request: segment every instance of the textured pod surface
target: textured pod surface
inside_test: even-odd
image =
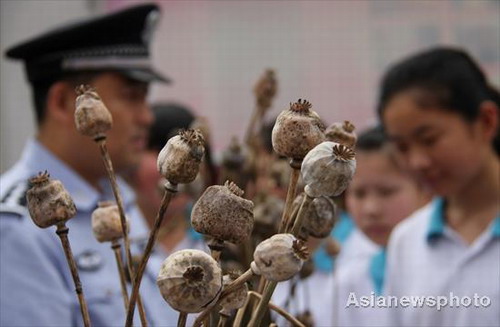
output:
[[[301,171],[302,177],[305,183],[305,193],[311,197],[327,196],[328,197],[340,195],[346,189],[354,174],[356,167],[356,162],[354,158],[354,152],[349,148],[334,142],[327,141],[318,145],[306,155],[302,163]]]
[[[263,275],[266,280],[281,282],[289,279],[299,272],[302,267],[303,261],[308,259],[308,254],[307,249],[300,240],[296,239],[292,234],[277,234],[265,240],[258,245],[254,252],[254,260],[251,265],[252,270],[257,274]]]
[[[338,143],[354,149],[357,141],[357,137],[354,131],[355,127],[352,123],[348,121],[344,121],[343,123],[335,123],[327,127],[325,134],[326,140],[329,141]]]
[[[290,109],[282,111],[278,116],[272,131],[272,144],[275,152],[282,156],[295,159],[302,160],[307,153],[318,144],[324,141],[325,137],[324,135],[325,127],[317,113],[311,110],[311,104],[304,100],[299,99],[299,101],[290,105]]]
[[[50,179],[49,173],[45,172],[40,174],[29,181],[32,186],[27,192],[26,196],[28,205],[28,209],[33,220],[36,225],[41,228],[46,228],[68,220],[76,215],[76,207],[71,197],[59,180]]]
[[[278,228],[281,220],[281,216],[283,212],[285,205],[285,201],[274,195],[265,193],[258,193],[255,199],[255,207],[254,211],[255,223],[255,227],[256,229],[258,224],[262,227],[268,228],[273,230]],[[270,237],[277,233],[275,232],[272,234],[268,236]]]
[[[216,239],[227,241],[238,244],[242,242],[248,238],[252,231],[254,222],[253,209],[254,206],[252,201],[242,198],[243,191],[238,188],[235,184],[226,182],[225,186],[216,185],[208,187],[195,204],[191,214],[191,222],[193,227],[197,232],[211,236]]]
[[[158,170],[163,177],[173,184],[188,183],[192,182],[196,177],[199,171],[199,167],[205,151],[203,137],[200,131],[189,129],[184,131],[180,131],[179,134],[169,139],[164,147],[159,154],[157,164]]]
[[[301,230],[301,234],[308,235],[318,238],[323,238],[328,236],[335,225],[336,219],[336,207],[334,202],[330,198],[321,196],[323,197],[314,198],[306,210]],[[294,201],[294,210],[298,209],[304,198],[304,193],[300,193]]]
[[[112,127],[112,118],[111,114],[100,98],[96,91],[89,86],[84,86],[82,85],[77,88],[78,97],[76,99],[75,122],[77,130],[82,134],[94,138],[94,139],[104,137],[106,132]]]
[[[114,241],[120,239],[123,235],[121,221],[118,206],[111,201],[104,202],[100,202],[99,207],[94,210],[91,217],[92,227],[93,232],[96,239],[100,242],[109,242]]]
[[[238,287],[235,291],[231,293],[220,302],[220,306],[226,311],[235,310],[241,308],[244,304],[247,296],[248,288],[247,283],[243,283],[240,287]],[[234,273],[230,273],[223,276],[223,285],[226,286],[239,277],[239,274]]]
[[[188,249],[175,252],[168,257],[162,264],[157,280],[157,284],[163,297],[171,307],[178,311],[188,313],[194,313],[201,312],[205,306],[218,298],[222,287],[222,272],[218,264],[211,256],[200,250],[192,250]]]

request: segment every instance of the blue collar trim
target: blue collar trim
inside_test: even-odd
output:
[[[442,236],[444,232],[445,223],[443,214],[444,210],[444,199],[439,197],[433,200],[432,205],[432,210],[431,214],[427,233],[426,238],[428,242],[433,240]]]
[[[495,238],[500,238],[500,213],[495,219],[493,223],[492,229],[492,233]]]
[[[386,250],[387,249],[383,248],[371,258],[369,269],[370,276],[374,286],[374,291],[377,296],[382,294],[383,285],[384,281],[385,270],[386,256]]]
[[[432,210],[429,223],[428,230],[426,236],[427,241],[429,242],[442,236],[444,232],[444,228],[446,224],[444,217],[444,203],[445,203],[443,198],[439,197],[433,200],[432,206]],[[493,237],[500,238],[500,213],[491,224],[491,229]]]
[[[355,227],[354,223],[350,216],[346,213],[342,212],[339,218],[339,222],[335,226],[330,235],[341,244],[342,246],[345,242],[352,233]],[[313,259],[314,264],[316,269],[323,272],[327,273],[333,271],[335,259],[328,255],[323,245],[314,252]]]

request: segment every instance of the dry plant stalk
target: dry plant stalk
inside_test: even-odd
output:
[[[106,144],[106,131],[112,127],[112,119],[111,115],[99,96],[92,87],[80,85],[76,90],[78,96],[76,100],[75,121],[78,131],[82,134],[93,138],[99,147],[101,154],[112,188],[112,189],[119,211],[125,248],[126,260],[129,276],[135,276],[132,264],[132,258],[126,218],[123,206],[123,202],[118,187],[112,163]],[[142,301],[139,296],[139,312],[142,326],[147,326],[147,321]]]
[[[124,302],[125,311],[126,311],[128,307],[129,299],[127,288],[125,273],[125,269],[123,264],[121,250],[121,244],[117,241],[113,241],[111,247],[115,255],[115,260],[117,264],[118,274],[119,272],[120,283],[122,295]]]
[[[179,315],[177,325],[177,327],[184,327],[186,326],[187,318],[187,313],[183,312],[180,312]]]
[[[166,211],[171,199],[177,191],[177,187],[178,183],[191,183],[195,178],[199,171],[199,167],[203,157],[205,149],[203,136],[199,130],[187,129],[189,130],[181,130],[179,134],[169,139],[164,147],[161,151],[158,157],[157,166],[160,173],[167,181],[165,185],[165,193],[152,229],[134,280],[133,287],[127,312],[126,325],[128,327],[132,325],[135,306],[143,274],[150,256]]]
[[[75,287],[79,302],[84,323],[86,327],[91,325],[90,322],[90,317],[88,311],[88,309],[79,277],[78,272],[76,265],[67,235],[69,230],[65,225],[65,223],[58,223],[56,233],[60,238],[63,246],[64,252],[70,268]]]
[[[41,228],[46,228],[50,226],[57,225],[56,233],[59,237],[68,263],[75,287],[75,289],[79,303],[84,324],[87,327],[91,325],[87,306],[77,268],[68,238],[68,234],[69,230],[66,226],[66,221],[75,216],[76,212],[76,207],[71,197],[59,180],[50,179],[50,176],[47,171],[40,173],[35,177],[28,180],[32,186],[27,193],[28,208],[31,217],[36,225]]]
[[[245,136],[245,143],[248,145],[252,145],[258,138],[256,136],[262,125],[262,121],[266,113],[271,106],[274,98],[277,92],[277,82],[274,70],[270,69],[267,69],[255,85],[254,89],[254,93],[256,101],[256,105],[251,117]]]
[[[254,273],[251,268],[246,271],[236,279],[226,286],[222,291],[219,297],[216,302],[212,304],[206,309],[198,315],[192,327],[199,327],[205,320],[209,316],[210,312],[228,296],[233,292],[241,287],[245,283],[253,277]]]
[[[94,235],[98,242],[111,242],[111,247],[114,253],[120,279],[120,283],[122,295],[124,301],[125,311],[127,310],[129,300],[126,282],[124,266],[123,264],[121,250],[121,245],[119,241],[122,237],[122,232],[121,223],[118,206],[111,201],[98,202],[98,208],[95,209],[91,216],[92,228]]]
[[[292,315],[284,309],[277,305],[272,302],[268,303],[269,308],[273,310],[284,317],[287,320],[294,326],[299,327],[305,327],[305,325],[303,324]],[[261,295],[254,291],[248,291],[249,297],[252,296],[260,300],[263,299]]]
[[[126,321],[126,326],[128,327],[132,326],[134,312],[136,301],[140,304],[140,299],[139,290],[143,274],[145,270],[154,245],[164,216],[169,204],[173,196],[177,191],[177,186],[167,182],[166,191],[163,197],[162,202],[149,237],[145,250],[138,268],[136,274],[130,276],[134,276],[133,281],[133,286],[128,307]]]

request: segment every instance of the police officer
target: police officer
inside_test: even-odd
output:
[[[39,229],[32,222],[27,211],[25,195],[29,178],[46,169],[53,178],[61,180],[75,202],[78,214],[68,222],[69,235],[89,309],[91,321],[96,326],[124,325],[125,314],[114,256],[109,244],[97,243],[92,234],[90,216],[99,201],[114,199],[97,146],[89,137],[80,136],[74,125],[75,87],[81,83],[94,86],[113,116],[113,128],[108,132],[107,144],[116,172],[131,170],[138,164],[147,142],[147,130],[154,119],[145,101],[150,81],[169,81],[151,67],[149,51],[149,41],[159,14],[158,6],[142,5],[68,26],[44,34],[7,50],[7,57],[23,61],[28,79],[32,88],[37,120],[37,136],[27,143],[19,161],[1,177],[0,212],[0,326],[75,326],[83,324],[70,273],[59,241],[53,229]],[[147,269],[141,287],[141,292],[147,317],[151,325],[174,326],[178,315],[165,304],[155,284],[157,271]],[[136,205],[134,194],[124,181],[118,178],[126,213],[131,222],[131,239],[143,238],[149,232]],[[136,313],[136,326],[140,322]]]

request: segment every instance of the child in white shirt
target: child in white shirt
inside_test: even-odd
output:
[[[451,48],[436,48],[410,57],[392,67],[383,78],[379,102],[379,115],[402,163],[420,180],[431,188],[438,196],[434,201],[398,226],[392,235],[388,250],[386,285],[386,295],[394,297],[398,302],[389,311],[389,324],[393,326],[500,326],[500,177],[498,131],[500,94],[489,85],[485,75],[466,52]]]

